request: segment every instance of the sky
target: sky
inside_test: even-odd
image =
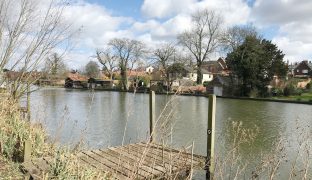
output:
[[[224,22],[224,28],[230,27],[236,25],[243,25],[250,24],[254,25],[263,37],[270,40],[274,43],[282,50],[285,55],[284,61],[294,62],[312,58],[312,0],[73,0],[65,10],[64,15],[67,20],[72,23],[73,28],[81,28],[81,32],[77,36],[73,47],[66,57],[67,64],[72,68],[79,68],[83,66],[90,60],[96,60],[93,58],[96,49],[103,49],[111,38],[129,38],[143,41],[150,48],[154,47],[161,43],[168,42],[174,42],[177,35],[190,27],[191,18],[191,14],[201,9],[207,8],[216,11],[223,16]],[[214,54],[209,59],[214,59],[219,54]]]

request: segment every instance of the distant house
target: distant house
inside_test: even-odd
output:
[[[106,88],[112,88],[113,86],[113,80],[106,80],[91,78],[88,79],[87,87],[90,89],[103,88],[103,89]]]
[[[204,61],[202,65],[202,68],[209,72],[213,74],[217,74],[224,75],[224,76],[229,75],[229,70],[225,60],[222,58],[220,58],[216,61]]]
[[[195,82],[197,79],[197,70],[194,69],[189,67],[185,67],[185,72],[183,76],[183,79],[187,79],[191,80]],[[202,68],[201,71],[203,75],[202,83],[203,82],[207,81],[209,82],[213,80],[213,74],[205,69]]]
[[[69,73],[67,74],[67,78],[65,80],[65,88],[86,88],[87,86],[88,78],[76,72],[77,73]]]
[[[155,68],[151,66],[147,67],[145,71],[147,71],[145,72],[149,74],[153,73],[153,72]]]
[[[216,75],[214,79],[210,82],[208,84],[206,88],[207,93],[214,94],[217,96],[225,96],[230,95],[231,87],[231,78],[228,76],[226,76]]]
[[[293,71],[294,77],[312,77],[312,62],[310,61],[305,60],[301,62],[294,67]]]

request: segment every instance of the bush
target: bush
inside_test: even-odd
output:
[[[137,79],[139,79],[139,82],[143,82],[144,83],[143,86],[146,87],[147,87],[147,86],[150,82],[150,78],[151,80],[150,76],[141,76]]]
[[[250,99],[251,98],[255,98],[259,96],[259,91],[255,88],[251,90],[249,94]]]
[[[308,91],[312,91],[312,80],[311,82],[307,84],[306,88]]]
[[[210,84],[209,83],[208,81],[204,81],[203,84],[204,87],[206,87]]]
[[[295,95],[296,93],[296,87],[292,84],[288,84],[284,89],[283,94],[284,92],[284,96],[286,96]]]
[[[280,96],[284,95],[284,90],[280,88],[272,88],[272,96]]]

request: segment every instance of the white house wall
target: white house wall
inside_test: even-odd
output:
[[[213,75],[211,74],[203,74],[203,82],[208,81],[209,82],[213,80]]]
[[[197,73],[188,73],[187,75],[187,79],[194,81],[194,82],[197,81]],[[202,82],[207,81],[209,82],[213,80],[213,75],[211,74],[203,74],[203,78]]]

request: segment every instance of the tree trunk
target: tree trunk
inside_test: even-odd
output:
[[[128,90],[128,83],[127,74],[127,70],[125,69],[121,69],[121,74],[122,88],[124,90]]]
[[[200,62],[198,62],[197,65],[197,84],[202,84],[203,75],[202,73],[201,66],[202,68],[202,63]]]

